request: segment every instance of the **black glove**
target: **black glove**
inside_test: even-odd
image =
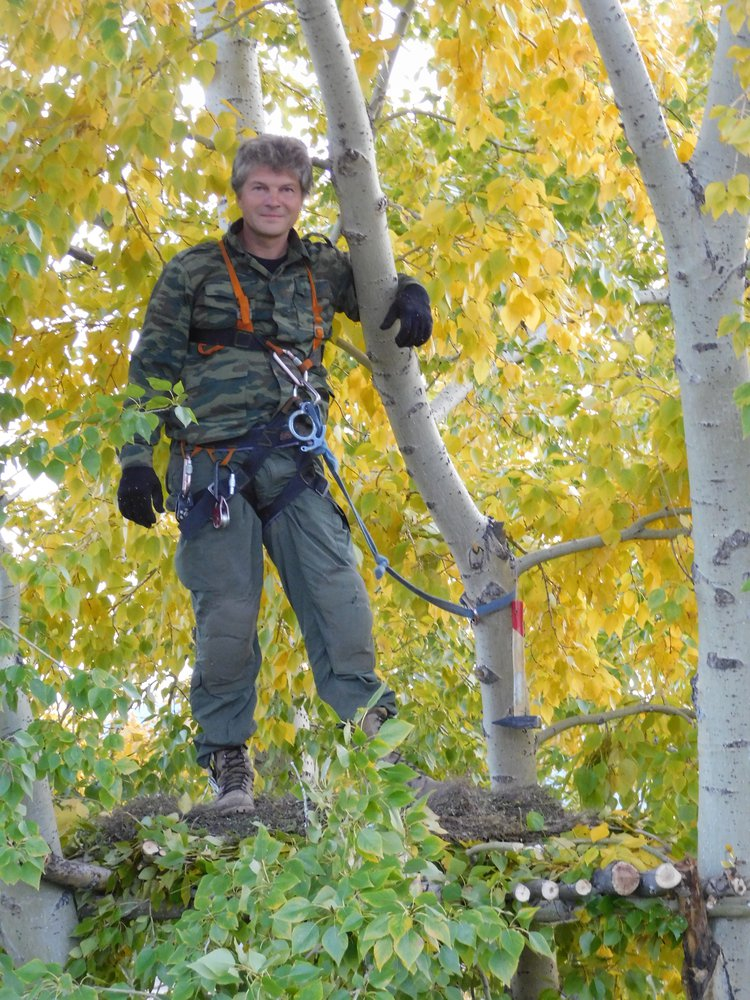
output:
[[[136,465],[123,470],[117,493],[118,508],[125,518],[145,527],[152,527],[157,521],[154,511],[164,513],[163,492],[159,478],[150,466]]]
[[[386,331],[395,323],[396,319],[400,320],[400,329],[395,339],[397,347],[416,347],[425,343],[432,334],[432,318],[429,298],[425,289],[420,284],[410,283],[399,288],[380,328]]]

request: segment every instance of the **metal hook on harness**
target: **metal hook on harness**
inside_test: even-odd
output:
[[[290,350],[282,349],[272,353],[272,359],[282,371],[285,376],[293,385],[293,398],[297,398],[301,389],[312,403],[317,403],[321,402],[321,396],[309,382],[307,370],[302,370],[302,363]],[[286,358],[291,361],[293,365],[287,364]]]

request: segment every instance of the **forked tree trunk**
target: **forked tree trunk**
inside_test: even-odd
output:
[[[344,30],[334,0],[297,0],[296,6],[326,108],[330,154],[343,225],[356,278],[361,317],[374,380],[387,411],[402,457],[459,568],[468,601],[474,607],[515,589],[516,571],[505,540],[491,521],[479,511],[453,465],[433,418],[415,352],[398,349],[393,342],[394,330],[383,332],[379,327],[396,288],[396,272],[387,228],[386,201],[379,185],[371,126]],[[481,618],[474,624],[477,673],[481,683],[488,769],[493,788],[532,784],[536,781],[533,735],[529,730],[495,725],[496,721],[525,713],[526,698],[522,664],[515,664],[511,608]]]

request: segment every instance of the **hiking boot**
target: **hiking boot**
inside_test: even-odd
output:
[[[216,799],[206,807],[215,813],[247,812],[254,810],[253,786],[253,771],[246,746],[229,747],[216,751],[211,755],[209,766],[210,781],[217,793]]]
[[[411,763],[398,751],[394,750],[385,755],[382,759],[391,764],[404,763],[417,773],[415,777],[405,783],[409,788],[413,789],[417,798],[428,796],[440,786],[440,782],[433,779]],[[388,710],[381,706],[375,706],[366,713],[360,726],[369,739],[375,737],[384,723],[389,717]]]

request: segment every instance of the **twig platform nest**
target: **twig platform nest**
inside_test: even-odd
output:
[[[507,792],[491,792],[459,780],[442,782],[429,796],[428,805],[437,818],[446,839],[456,843],[468,843],[494,840],[528,842],[569,830],[584,819],[578,814],[568,813],[545,789],[535,786],[514,789]],[[98,824],[104,842],[130,841],[136,837],[141,823],[148,816],[179,816],[193,831],[238,840],[255,835],[260,825],[273,832],[302,836],[305,831],[304,804],[290,794],[280,797],[258,795],[253,812],[218,815],[205,806],[198,805],[181,817],[177,800],[166,795],[140,796],[98,820]],[[527,818],[531,811],[542,817],[541,829],[530,830]]]

